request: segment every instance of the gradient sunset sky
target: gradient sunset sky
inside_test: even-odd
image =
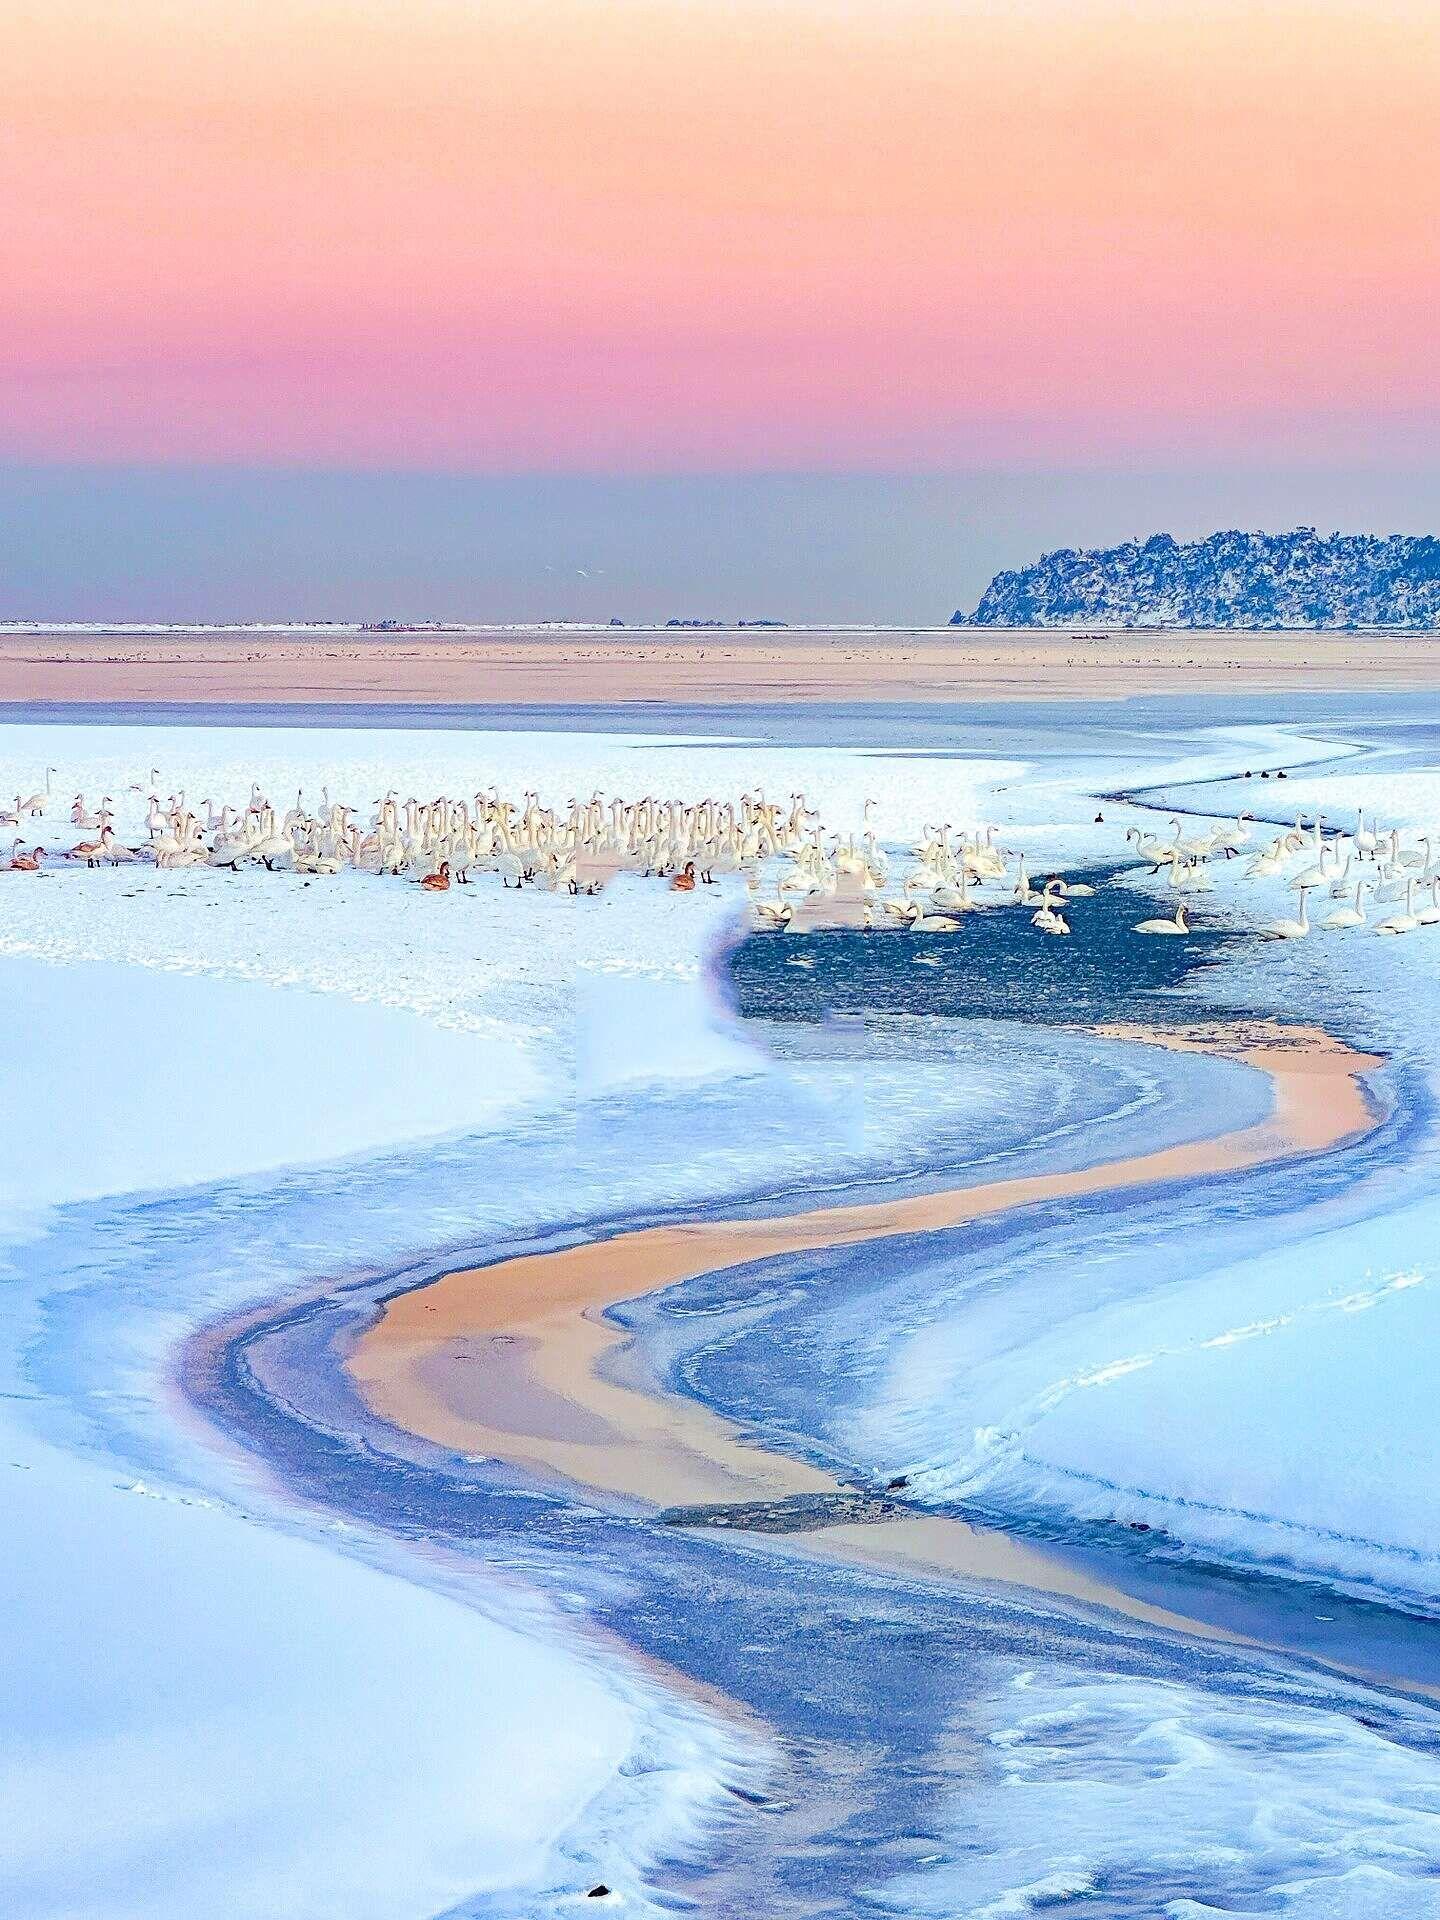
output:
[[[645,541],[627,529],[619,612],[711,610],[640,605],[646,591],[689,592],[674,529],[717,482],[751,519],[773,498],[823,522],[822,499],[876,500],[897,540],[896,618],[919,612],[903,553],[931,534],[954,541],[953,593],[1019,555],[999,499],[1055,491],[1057,524],[1022,515],[1026,540],[1068,541],[1060,507],[1088,472],[1119,518],[1074,538],[1144,531],[1147,475],[1171,490],[1178,531],[1199,509],[1264,502],[1270,518],[1378,523],[1409,496],[1433,505],[1440,296],[1440,8],[1419,0],[1130,0],[127,0],[1,0],[0,193],[7,242],[0,284],[0,503],[38,535],[27,554],[0,547],[2,611],[94,612],[96,594],[167,592],[125,516],[126,475],[168,504],[160,526],[203,597],[202,548],[231,563],[272,471],[290,507],[284,556],[250,578],[258,612],[286,592],[309,612],[341,584],[390,591],[394,568],[357,583],[343,532],[344,476],[387,477],[399,523],[418,510],[427,476],[476,477],[466,545],[432,554],[437,611],[510,616],[559,612],[549,582],[475,570],[492,501],[496,533],[543,553],[563,531],[562,502],[598,527],[632,499],[668,500],[669,545],[645,587]],[[955,497],[956,525],[893,525],[908,501]],[[821,597],[780,611],[885,616]],[[595,572],[561,543],[547,565],[589,580]],[[88,513],[92,571],[63,535]]]

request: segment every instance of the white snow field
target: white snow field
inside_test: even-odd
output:
[[[681,1841],[741,1756],[723,1729],[581,1656],[531,1609],[489,1618],[394,1571],[365,1539],[309,1538],[257,1496],[237,1508],[235,1488],[196,1491],[205,1453],[178,1425],[165,1380],[165,1357],[192,1326],[266,1285],[266,1268],[229,1276],[206,1271],[198,1241],[181,1245],[169,1277],[125,1257],[128,1231],[140,1253],[151,1196],[195,1189],[230,1207],[282,1166],[374,1151],[495,1119],[535,1092],[537,1073],[500,1039],[444,1031],[411,1013],[242,982],[107,966],[0,961],[10,1033],[0,1063],[7,1146],[0,1176],[0,1380],[0,1534],[7,1546],[0,1598],[8,1654],[0,1684],[0,1912],[42,1920],[222,1913],[240,1920],[418,1920],[484,1890],[543,1888],[581,1878],[568,1836],[603,1819],[608,1870],[640,1880],[651,1844]],[[163,1470],[138,1474],[115,1436],[129,1423],[144,1428]],[[615,1796],[622,1770],[645,1777],[644,1791]],[[99,1227],[88,1226],[84,1202],[105,1202]]]
[[[707,955],[734,923],[738,892],[687,902],[637,880],[584,903],[481,884],[434,901],[396,879],[77,869],[40,878],[0,875],[1,1100],[7,1119],[0,1174],[0,1526],[7,1660],[0,1690],[0,1912],[38,1920],[421,1920],[486,1891],[512,1889],[515,1915],[548,1913],[594,1869],[644,1911],[646,1870],[721,1818],[724,1785],[765,1766],[763,1745],[591,1647],[582,1624],[518,1589],[462,1605],[440,1568],[306,1516],[190,1429],[168,1385],[178,1343],[215,1316],[330,1274],[552,1219],[916,1166],[940,1134],[983,1140],[996,1112],[1084,1114],[1080,1091],[1045,1082],[1080,1050],[1061,1046],[1040,1065],[977,1041],[972,1064],[939,1055],[851,1074],[770,1064],[727,1027],[707,984]],[[1300,1194],[1282,1246],[1257,1224],[1200,1217],[1162,1265],[1121,1245],[1072,1273],[1062,1244],[1010,1281],[1045,1284],[1043,1314],[999,1284],[898,1344],[858,1441],[929,1494],[1151,1522],[1189,1552],[1331,1580],[1420,1605],[1440,1600],[1434,1495],[1437,1210],[1429,1116],[1351,1194]],[[1057,1670],[1024,1681],[997,1666],[989,1696],[995,1766],[957,1816],[959,1878],[876,1891],[882,1912],[1007,1915],[1063,1904],[1060,1883],[1137,1872],[1136,1844],[1246,1869],[1257,1912],[1361,1919],[1434,1913],[1440,1780],[1434,1761],[1330,1716]],[[1199,731],[1181,758],[1030,772],[1020,763],[606,736],[0,726],[0,795],[51,781],[62,802],[26,840],[66,845],[69,795],[114,795],[133,834],[149,789],[243,802],[252,783],[369,804],[380,795],[538,786],[562,806],[571,793],[804,791],[835,826],[859,825],[869,795],[883,839],[904,847],[926,821],[1001,822],[1008,842],[1069,863],[1118,853],[1124,806],[1093,827],[1093,793],[1132,778],[1198,780],[1254,758],[1328,760],[1337,749],[1274,729]],[[1420,1084],[1433,1085],[1440,930],[1400,941],[1320,936],[1211,971],[1207,993],[1279,984],[1295,1011],[1355,1020]],[[1290,910],[1284,887],[1221,870],[1205,912],[1238,924]],[[534,1143],[495,1190],[476,1190],[477,1139]],[[648,1159],[630,1147],[660,1130],[689,1149]],[[1147,1123],[1147,1066],[1135,1055],[1135,1126]],[[1175,1893],[1170,1915],[1223,1910]]]

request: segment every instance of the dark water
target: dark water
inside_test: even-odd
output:
[[[1209,693],[1114,700],[913,701],[678,704],[666,701],[544,704],[428,703],[0,702],[0,723],[63,725],[253,727],[619,733],[862,748],[904,753],[957,752],[1076,764],[1092,757],[1165,759],[1195,727],[1292,723],[1339,741],[1359,731],[1383,750],[1393,729],[1396,735],[1435,727],[1436,697],[1430,693],[1235,695]]]
[[[1232,935],[1214,927],[1198,929],[1187,937],[1135,937],[1136,922],[1172,910],[1121,880],[1113,868],[1070,872],[1066,878],[1094,885],[1095,895],[1064,904],[1074,936],[1053,936],[1032,925],[1030,914],[1014,909],[1007,889],[1003,908],[968,913],[954,932],[927,934],[900,930],[836,931],[797,936],[782,932],[756,932],[727,955],[728,982],[742,1017],[791,1022],[817,1022],[830,1015],[913,1015],[948,1018],[982,1017],[1049,1024],[1089,1024],[1126,1019],[1196,1020],[1208,1010],[1192,993],[1178,1000],[1174,992],[1187,978],[1215,961]]]

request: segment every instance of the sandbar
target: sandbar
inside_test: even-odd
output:
[[[1185,692],[1402,691],[1440,688],[1440,649],[1433,635],[1404,633],[1123,631],[1098,633],[885,628],[720,629],[681,634],[663,629],[515,629],[477,626],[438,634],[262,633],[203,631],[84,633],[61,630],[0,633],[0,703],[209,703],[566,705],[609,702],[736,705],[801,701],[859,703],[1025,699],[1112,699]]]
[[[1169,1029],[1115,1025],[1098,1031],[1143,1044],[1200,1050],[1241,1060],[1268,1077],[1272,1108],[1263,1122],[1199,1141],[1062,1172],[1026,1176],[777,1218],[736,1219],[646,1228],[448,1274],[390,1299],[356,1340],[346,1362],[350,1376],[369,1409],[387,1423],[457,1453],[506,1461],[530,1473],[665,1508],[831,1495],[846,1491],[835,1477],[807,1462],[762,1448],[741,1428],[693,1401],[616,1377],[627,1333],[605,1317],[607,1308],[697,1276],[760,1260],[897,1236],[939,1232],[1032,1203],[1230,1172],[1280,1158],[1323,1151],[1370,1129],[1375,1117],[1362,1077],[1381,1062],[1316,1029],[1259,1022]],[[818,1538],[823,1550],[1011,1581],[1109,1604],[1154,1621],[1158,1611],[1120,1597],[1003,1535],[914,1511],[877,1526],[834,1527]]]

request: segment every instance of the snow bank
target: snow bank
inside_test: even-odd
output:
[[[1440,1604],[1440,1546],[1433,1472],[1435,1412],[1432,1356],[1440,1335],[1440,1206],[1418,1203],[1387,1216],[1303,1237],[1273,1252],[1036,1332],[1023,1350],[989,1366],[977,1356],[969,1447],[938,1447],[924,1484],[934,1497],[982,1494],[991,1503],[1058,1508],[1089,1518],[1143,1523],[1212,1558],[1258,1564],[1425,1607]],[[892,1394],[915,1394],[907,1369],[891,1377]],[[934,1406],[933,1374],[923,1390]]]
[[[555,1841],[633,1752],[642,1721],[613,1690],[554,1646],[515,1633],[415,1586],[232,1517],[107,1479],[45,1451],[0,1473],[0,1524],[7,1542],[5,1629],[11,1655],[0,1674],[0,1910],[34,1920],[117,1914],[133,1920],[187,1920],[204,1911],[239,1920],[420,1920],[482,1889],[548,1882]]]
[[[317,993],[87,962],[68,967],[12,958],[0,962],[11,1042],[0,1054],[0,1110],[24,1118],[9,1131],[0,1170],[0,1230],[35,1208],[117,1192],[164,1189],[318,1159],[333,1159],[455,1129],[496,1123],[507,1110],[536,1105],[546,1089],[534,1060],[505,1036],[447,1032],[407,1011],[347,1004]]]
[[[966,1836],[959,1856],[891,1882],[871,1895],[877,1907],[915,1919],[965,1914],[968,1920],[1020,1920],[1023,1915],[1070,1909],[1152,1914],[1194,1920],[1204,1915],[1290,1915],[1296,1920],[1419,1920],[1436,1912],[1434,1864],[1440,1852],[1440,1796],[1432,1734],[1415,1715],[1381,1729],[1326,1706],[1221,1697],[1182,1683],[1099,1677],[1053,1666],[1023,1669],[985,1702],[991,1763],[954,1809],[954,1830]]]

